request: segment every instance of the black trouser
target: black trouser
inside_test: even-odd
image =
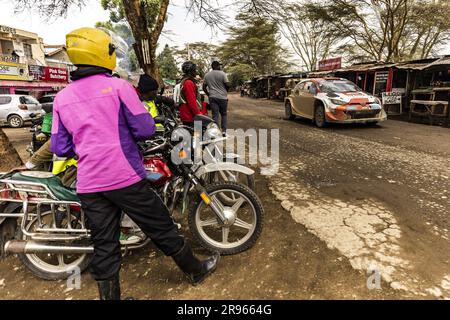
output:
[[[120,271],[121,260],[120,233],[120,224],[122,211],[126,213],[156,245],[165,255],[172,256],[180,251],[184,244],[184,239],[171,217],[167,208],[159,197],[150,187],[148,181],[144,180],[138,183],[123,189],[105,192],[86,194],[78,194],[87,218],[87,225],[91,232],[94,245],[94,254],[91,265],[91,272],[96,281],[108,280]]]
[[[225,99],[211,98],[210,97],[209,102],[212,110],[213,118],[213,119],[218,125],[219,121],[219,114],[221,117],[221,128],[223,132],[226,132],[227,128],[227,118],[228,100]]]

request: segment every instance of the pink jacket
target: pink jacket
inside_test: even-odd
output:
[[[132,185],[146,178],[142,157],[136,142],[150,138],[155,133],[156,127],[154,121],[139,99],[134,89],[129,83],[106,74],[97,74],[73,82],[58,94],[54,102],[52,136],[52,151],[59,157],[69,157],[78,156],[77,192],[82,194],[108,191],[121,189]]]

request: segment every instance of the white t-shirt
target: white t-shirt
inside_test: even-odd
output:
[[[181,85],[181,83],[177,84],[174,88],[173,99],[177,105],[180,104]]]

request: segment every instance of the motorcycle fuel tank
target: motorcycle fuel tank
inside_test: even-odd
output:
[[[158,187],[164,185],[173,175],[171,171],[167,165],[161,157],[155,156],[154,157],[144,158],[144,165],[147,175],[147,180],[151,182],[154,186]]]

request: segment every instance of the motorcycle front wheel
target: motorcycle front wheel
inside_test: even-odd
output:
[[[189,227],[194,237],[202,247],[212,252],[218,252],[222,255],[234,255],[246,251],[252,247],[260,237],[263,228],[264,212],[263,206],[257,195],[245,185],[231,182],[214,183],[206,187],[206,191],[212,199],[219,203],[228,216],[230,222],[226,225],[221,222],[211,208],[203,202],[199,195],[195,200],[189,212]],[[233,204],[227,205],[222,199],[234,198]]]
[[[217,172],[212,172],[208,174],[208,178],[207,180],[210,184],[217,183],[232,182],[245,185],[253,191],[256,192],[255,187],[255,180],[254,175],[245,175],[239,172],[227,171],[219,171]],[[236,202],[235,195],[231,194],[227,195],[225,192],[220,195],[221,202],[222,201],[228,206],[232,206]]]

